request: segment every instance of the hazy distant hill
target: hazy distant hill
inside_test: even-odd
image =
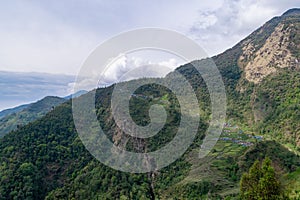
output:
[[[6,109],[0,112],[0,119],[4,117],[13,113],[19,112],[20,111],[28,107],[30,105],[28,104],[23,104],[25,105],[21,105],[13,108],[7,109]]]
[[[0,137],[1,137],[13,130],[18,129],[16,128],[27,124],[33,121],[42,117],[56,106],[67,101],[64,98],[48,96],[34,103],[29,104],[20,106],[13,109],[12,110],[13,112],[1,118],[0,119]]]
[[[70,95],[63,97],[58,97],[48,96],[34,103],[22,105],[18,106],[14,108],[4,110],[0,112],[0,137],[1,137],[13,130],[14,130],[18,127],[28,124],[28,123],[33,121],[42,117],[56,106],[57,106],[69,99],[78,97],[88,92],[83,90]]]

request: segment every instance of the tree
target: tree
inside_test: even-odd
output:
[[[281,188],[280,183],[276,177],[275,171],[273,167],[271,165],[271,160],[268,158],[266,158],[263,163],[262,166],[262,176],[259,182],[259,186],[261,197],[264,199],[278,199],[278,195],[279,197],[281,193]]]
[[[256,198],[258,191],[256,190],[258,190],[257,186],[259,182],[260,176],[261,178],[261,173],[260,164],[258,160],[256,160],[249,170],[249,173],[246,173],[242,176],[240,184],[240,187],[242,199],[258,199]]]
[[[249,172],[244,174],[241,179],[240,184],[241,198],[248,200],[272,200],[285,199],[282,187],[277,177],[274,169],[271,164],[271,161],[268,157],[263,160],[262,166],[257,159],[251,167],[250,166]]]

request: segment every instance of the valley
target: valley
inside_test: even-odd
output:
[[[271,160],[271,167],[268,168],[278,180],[283,191],[277,199],[300,199],[300,67],[298,62],[300,54],[300,9],[291,9],[281,16],[275,17],[233,47],[212,58],[221,73],[225,85],[227,100],[227,114],[222,133],[216,144],[206,157],[199,159],[199,152],[211,118],[211,101],[206,84],[193,65],[206,65],[207,59],[196,60],[181,66],[175,70],[184,76],[193,88],[199,102],[200,118],[198,130],[193,142],[182,156],[167,167],[148,173],[131,173],[115,170],[95,159],[82,143],[74,124],[72,112],[72,101],[55,97],[47,97],[53,100],[45,104],[33,104],[11,118],[0,118],[7,121],[0,128],[0,170],[0,200],[15,199],[147,199],[241,199],[241,180],[244,174],[249,172],[256,160],[261,163],[267,158]],[[127,135],[117,125],[112,113],[111,100],[115,84],[108,87],[95,89],[95,110],[99,124],[110,141],[119,147],[132,152],[150,152],[164,147],[174,138],[184,114],[192,120],[195,116],[195,108],[189,107],[187,113],[180,113],[180,107],[177,97],[169,90],[159,84],[147,84],[137,89],[131,96],[129,104],[130,114],[136,123],[145,126],[150,122],[149,109],[153,104],[159,104],[166,110],[167,116],[166,125],[152,138],[139,138]],[[10,127],[10,120],[19,122],[22,126]],[[172,72],[161,80],[170,81],[174,75]],[[125,84],[137,84],[134,79]],[[26,112],[30,109],[39,112]]]

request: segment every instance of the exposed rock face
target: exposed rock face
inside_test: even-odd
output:
[[[279,24],[275,29],[273,33],[269,36],[265,43],[260,49],[256,50],[252,42],[248,40],[244,42],[243,52],[240,58],[241,62],[247,63],[244,68],[245,78],[249,81],[257,84],[263,80],[268,75],[276,72],[278,68],[292,68],[297,66],[298,61],[291,53],[288,48],[290,42],[289,38],[291,31],[291,25],[286,27],[284,24]]]

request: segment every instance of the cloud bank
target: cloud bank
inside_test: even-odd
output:
[[[30,103],[37,100],[49,95],[54,96],[66,96],[72,92],[69,84],[74,82],[75,77],[73,76],[47,74],[45,73],[17,73],[0,71],[0,89],[0,110],[16,106],[22,104]]]
[[[175,30],[195,39],[211,56],[223,51],[232,46],[276,14],[280,15],[289,8],[298,6],[299,2],[294,0],[287,0],[283,1],[277,0],[272,1],[266,0],[229,0],[201,1],[195,0],[187,1],[160,1],[156,0],[152,1],[100,1],[96,0],[82,1],[24,1],[13,0],[0,2],[0,22],[1,26],[0,33],[0,70],[11,71],[30,71],[73,74],[77,74],[82,63],[96,46],[111,37],[121,32],[142,27],[157,27]]]
[[[137,57],[125,54],[121,54],[116,58],[112,59],[107,65],[103,73],[99,76],[100,71],[96,73],[91,77],[83,77],[85,76],[80,77],[76,84],[79,84],[80,90],[89,90],[93,89],[97,87],[105,87],[119,82],[133,80],[131,79],[146,78],[163,77],[181,65],[184,64],[183,60],[176,58],[170,58],[167,60],[158,61],[154,62],[153,60],[149,60],[141,57]],[[70,87],[74,87],[74,82],[69,84]],[[160,66],[159,71],[157,66]]]

